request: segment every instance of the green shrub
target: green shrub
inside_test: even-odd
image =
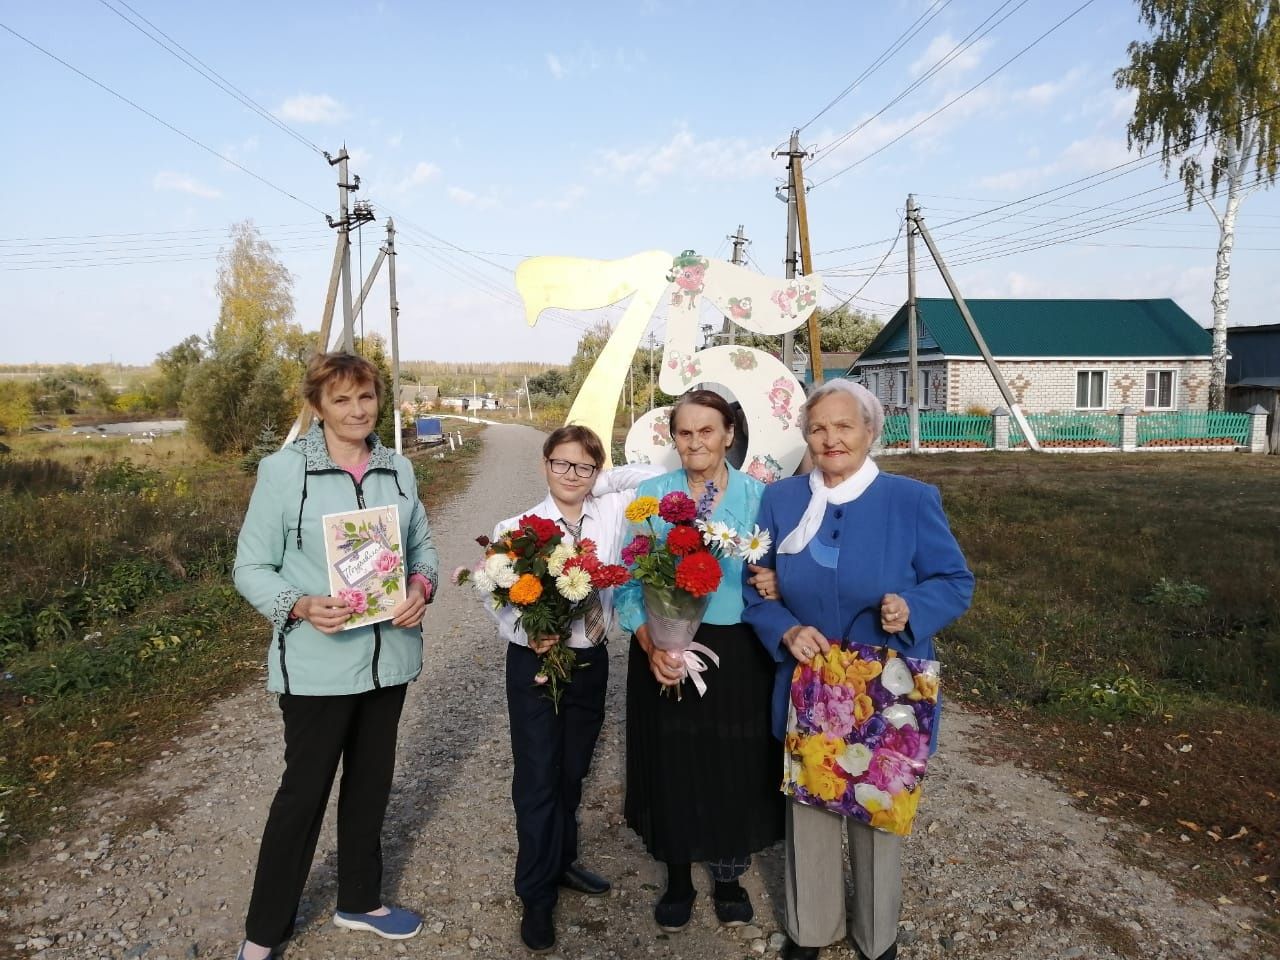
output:
[[[1082,714],[1103,720],[1113,721],[1125,718],[1141,718],[1159,715],[1163,710],[1163,700],[1155,685],[1125,671],[1109,675],[1099,676],[1057,689],[1051,696],[1051,704],[1067,711]]]
[[[1205,606],[1210,594],[1208,588],[1189,580],[1174,581],[1162,576],[1152,587],[1149,593],[1142,598],[1141,603],[1170,607],[1188,608]]]

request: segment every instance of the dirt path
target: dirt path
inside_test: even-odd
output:
[[[1251,929],[1258,918],[1234,906],[1203,903],[1121,860],[1114,843],[1127,826],[1077,811],[1056,787],[1034,772],[981,759],[982,744],[993,733],[980,717],[950,708],[914,838],[908,843],[900,957],[909,958],[1240,958],[1264,955]],[[191,732],[120,790],[92,798],[75,815],[76,828],[53,833],[4,871],[1,920],[11,933],[0,949],[25,958],[234,958],[265,813],[280,772],[282,745],[275,701],[257,684],[209,710]],[[428,615],[426,667],[412,689],[401,730],[400,759],[385,834],[388,900],[422,911],[427,927],[417,939],[396,944],[338,930],[330,922],[335,883],[332,823],[325,827],[289,958],[434,957],[502,958],[525,955],[517,936],[519,909],[511,890],[514,838],[501,652],[489,621],[471,593],[446,587]],[[584,862],[615,881],[613,896],[596,900],[565,894],[558,912],[558,956],[566,958],[661,957],[736,958],[775,954],[778,945],[781,862],[777,848],[760,857],[746,880],[757,907],[757,924],[733,931],[718,929],[704,892],[691,925],[683,934],[661,935],[650,916],[663,876],[621,820],[625,662],[622,644],[614,644],[608,719],[582,809]],[[546,489],[533,478],[542,435],[522,426],[490,426],[470,490],[432,518],[445,570],[476,556],[473,537],[540,498]],[[848,945],[824,950],[823,957],[853,957]],[[694,874],[701,891],[710,888],[706,874]]]

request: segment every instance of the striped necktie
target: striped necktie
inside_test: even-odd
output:
[[[583,616],[585,634],[591,646],[597,646],[606,641],[606,621],[598,590],[593,589],[587,601]],[[575,543],[581,540],[585,517],[574,524],[561,517],[560,524],[573,538]]]

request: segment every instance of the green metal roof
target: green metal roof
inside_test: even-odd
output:
[[[1082,299],[1070,300],[973,299],[965,302],[994,357],[1121,358],[1210,357],[1213,336],[1170,299],[1133,300]],[[919,350],[951,356],[977,357],[981,354],[954,301],[948,298],[921,298],[917,301],[920,326]],[[859,362],[905,356],[908,350],[906,322],[907,307],[903,305],[859,358]]]

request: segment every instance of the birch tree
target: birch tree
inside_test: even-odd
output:
[[[1238,210],[1248,194],[1275,182],[1280,144],[1280,0],[1138,0],[1141,21],[1154,33],[1151,39],[1129,44],[1130,63],[1115,72],[1116,87],[1136,90],[1137,100],[1127,128],[1129,144],[1144,151],[1158,142],[1167,174],[1177,165],[1190,208],[1198,196],[1213,213],[1219,232],[1213,290],[1213,358],[1209,397],[1210,409],[1224,408],[1231,264]]]

